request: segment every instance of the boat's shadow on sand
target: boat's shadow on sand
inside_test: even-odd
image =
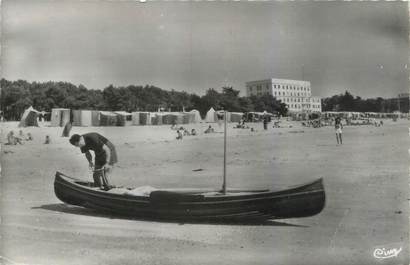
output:
[[[259,226],[278,226],[299,227],[303,228],[308,226],[292,224],[289,223],[263,219],[228,220],[173,220],[153,218],[146,217],[142,216],[140,217],[119,215],[106,212],[102,212],[91,209],[59,203],[54,204],[47,204],[36,207],[30,208],[35,210],[42,209],[56,212],[72,214],[87,216],[98,217],[102,217],[112,219],[119,219],[141,221],[146,221],[166,223],[187,224],[199,224],[222,225],[226,225]]]

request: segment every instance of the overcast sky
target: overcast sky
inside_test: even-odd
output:
[[[168,90],[172,89],[202,94],[210,87],[218,89],[228,85],[245,93],[245,82],[270,78],[303,79],[311,82],[313,95],[325,97],[348,90],[361,97],[392,97],[409,90],[408,79],[408,8],[406,2],[195,2],[151,2],[141,3],[133,1],[34,1],[2,0],[2,77],[12,80],[21,79],[32,81],[66,81],[96,89],[101,89],[109,85],[139,85],[152,84]]]

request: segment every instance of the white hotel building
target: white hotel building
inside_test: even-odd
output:
[[[246,88],[247,96],[269,94],[273,96],[277,99],[286,104],[290,112],[321,112],[321,99],[318,97],[311,97],[311,87],[310,82],[306,81],[293,80],[279,79],[268,79],[266,80],[262,80],[256,81],[246,82]]]

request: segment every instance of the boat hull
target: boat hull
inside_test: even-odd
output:
[[[127,216],[162,219],[203,220],[249,218],[275,219],[313,216],[321,212],[325,205],[325,193],[322,179],[303,185],[279,191],[257,191],[230,193],[231,194],[186,193],[167,191],[154,191],[148,196],[134,196],[112,193],[93,188],[91,183],[73,179],[57,171],[55,177],[54,188],[56,196],[65,203]]]

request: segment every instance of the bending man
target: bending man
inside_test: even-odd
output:
[[[81,135],[75,134],[69,140],[71,144],[75,146],[80,148],[82,153],[84,153],[87,160],[88,160],[90,168],[94,168],[93,178],[95,186],[100,187],[105,190],[109,190],[110,186],[107,178],[107,174],[111,171],[114,164],[117,163],[117,154],[114,145],[108,140],[103,136],[97,133],[89,133]],[[94,165],[92,162],[92,156],[90,150],[94,151]]]

